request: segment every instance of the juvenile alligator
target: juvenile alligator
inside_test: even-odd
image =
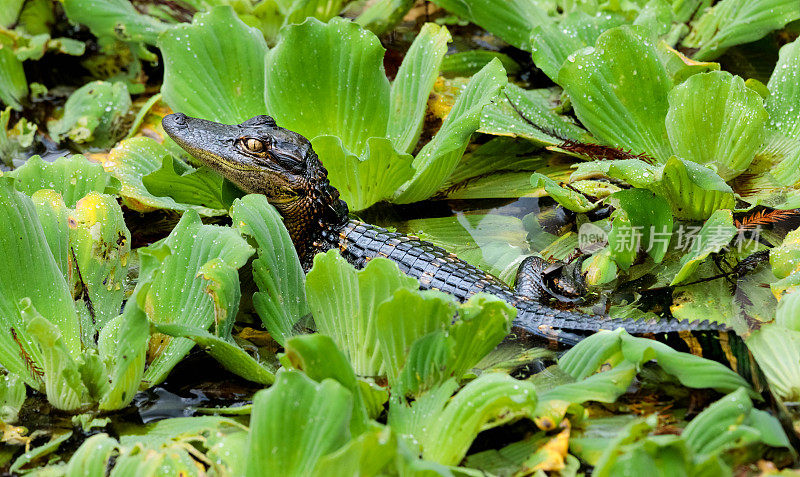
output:
[[[542,338],[554,344],[573,345],[586,336],[601,329],[625,328],[629,333],[646,335],[679,334],[691,349],[696,341],[695,335],[687,337],[693,331],[726,331],[725,327],[708,321],[693,322],[672,320],[624,320],[554,308],[539,301],[534,277],[540,264],[532,257],[523,262],[517,274],[517,290],[512,289],[499,279],[459,259],[453,254],[426,241],[355,220],[349,220],[347,203],[340,199],[338,190],[329,183],[325,169],[305,137],[280,127],[268,116],[257,116],[239,125],[226,125],[175,113],[163,118],[163,128],[182,148],[247,192],[264,194],[283,217],[304,269],[310,269],[315,253],[336,249],[354,266],[361,268],[372,258],[385,257],[395,261],[403,272],[418,279],[422,288],[442,290],[463,301],[477,292],[491,293],[514,305],[519,311],[513,324],[515,333],[533,338]],[[717,336],[718,343],[726,340]]]

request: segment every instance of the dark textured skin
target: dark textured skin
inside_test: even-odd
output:
[[[705,321],[693,322],[670,320],[624,320],[554,308],[543,303],[543,293],[535,278],[543,263],[533,256],[523,263],[517,278],[519,285],[516,291],[497,278],[459,259],[454,255],[428,242],[379,227],[348,219],[348,210],[336,189],[328,183],[327,173],[307,139],[300,135],[277,126],[271,117],[257,116],[239,125],[226,125],[189,117],[177,112],[163,119],[164,129],[180,146],[247,192],[264,194],[282,215],[294,243],[304,269],[308,270],[316,253],[337,248],[349,262],[360,269],[374,257],[386,257],[396,262],[402,271],[419,280],[421,288],[441,290],[463,300],[478,292],[491,293],[514,305],[518,310],[513,332],[523,337],[542,338],[552,343],[572,345],[596,331],[621,327],[634,334],[652,335],[725,329],[719,325]],[[244,147],[253,138],[269,146],[265,150],[256,154]]]

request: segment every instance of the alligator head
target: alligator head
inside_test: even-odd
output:
[[[327,173],[307,138],[301,135],[277,126],[273,118],[265,115],[256,116],[238,125],[228,125],[190,117],[182,113],[174,113],[163,118],[162,125],[169,136],[182,148],[246,192],[263,194],[282,216],[302,262],[306,263],[315,249],[320,249],[319,240],[324,230],[341,226],[347,219],[348,207],[339,197],[339,192],[328,182]]]

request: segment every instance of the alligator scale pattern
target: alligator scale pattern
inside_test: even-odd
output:
[[[569,345],[574,344],[587,335],[602,329],[612,330],[622,326],[631,334],[655,334],[688,331],[710,331],[725,330],[722,326],[706,321],[693,322],[673,320],[630,320],[612,319],[602,315],[592,315],[575,311],[554,308],[526,296],[521,295],[497,278],[461,260],[451,253],[426,241],[410,236],[358,221],[351,220],[341,230],[335,240],[342,255],[357,268],[362,268],[372,258],[385,257],[397,263],[401,271],[418,279],[422,289],[436,289],[453,295],[462,301],[479,292],[485,292],[498,296],[516,307],[519,311],[514,324],[517,333],[524,333]]]

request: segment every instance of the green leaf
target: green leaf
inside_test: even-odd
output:
[[[566,139],[580,142],[585,131],[563,117],[554,112],[550,103],[552,93],[551,89],[525,90],[513,84],[506,85],[500,98],[484,108],[479,131],[490,134],[525,138],[537,144],[550,145],[560,145]]]
[[[396,459],[398,448],[397,437],[389,427],[377,427],[376,428],[360,435],[350,441],[340,449],[323,457],[319,462],[316,468],[315,474],[320,476],[333,475],[380,475],[382,470]]]
[[[108,36],[124,41],[143,42],[154,45],[159,34],[167,29],[168,25],[151,16],[140,13],[130,2],[123,0],[64,0],[64,9],[68,18],[74,22],[86,25],[96,37]]]
[[[12,336],[12,328],[22,343],[31,341],[26,337],[25,326],[21,320],[20,300],[27,297],[42,316],[58,327],[62,335],[62,341],[71,356],[77,357],[81,349],[79,320],[73,304],[71,292],[49,246],[32,201],[28,196],[14,190],[13,179],[0,176],[0,222],[3,226],[0,230],[0,276],[7,278],[0,280],[0,350],[0,359],[5,368],[26,378],[26,382],[33,387],[38,387],[20,357],[21,351]],[[38,356],[34,356],[34,362],[39,362]],[[24,354],[33,352],[28,348]]]
[[[192,326],[177,324],[156,325],[156,329],[160,332],[174,337],[191,339],[219,362],[223,367],[236,375],[253,382],[265,385],[269,385],[274,382],[275,376],[272,370],[267,366],[251,356],[231,340],[214,335],[204,329]]]
[[[322,135],[332,135],[339,138],[348,152],[363,157],[369,137],[386,137],[390,106],[390,88],[382,67],[384,49],[376,36],[348,20],[336,17],[326,24],[312,18],[299,25],[288,26],[282,33],[282,40],[268,55],[265,94],[267,109],[280,125],[312,139]],[[310,51],[314,54],[298,54],[297,51]],[[326,157],[320,155],[322,162],[327,166]]]
[[[202,225],[197,213],[191,210],[186,212],[171,234],[165,240],[139,250],[142,263],[140,281],[135,292],[139,306],[143,308],[150,320],[157,324],[182,324],[207,329],[218,317],[216,312],[220,291],[232,288],[238,297],[239,281],[235,271],[245,264],[254,251],[235,230],[225,227]],[[150,364],[144,379],[152,386],[164,380],[170,369],[190,350],[194,343],[186,338],[172,339],[162,335],[154,335],[151,339],[148,354]],[[208,266],[230,267],[230,272],[213,278],[222,281],[209,290],[209,284],[204,275],[208,270]],[[131,299],[125,306],[136,306]]]
[[[400,288],[378,307],[376,329],[388,381],[396,394],[400,371],[404,368],[413,343],[420,338],[432,332],[446,330],[456,310],[456,304],[452,296],[433,290],[420,292],[411,288]]]
[[[353,406],[350,423],[350,431],[354,437],[368,430],[370,422],[365,405],[365,397],[354,372],[346,357],[336,346],[333,340],[328,336],[317,333],[316,334],[292,337],[286,342],[286,357],[293,368],[303,372],[307,376],[320,383],[327,379],[332,379],[336,381],[353,394]]]
[[[213,209],[226,209],[231,205],[232,199],[227,193],[223,178],[217,173],[205,166],[195,169],[170,155],[163,155],[160,168],[141,177],[142,183],[151,194],[158,197],[171,197],[176,202],[184,204],[197,205]]]
[[[175,111],[179,111],[191,116],[229,124],[238,124],[254,116],[265,113],[264,90],[266,42],[259,31],[244,24],[229,6],[219,6],[208,12],[198,14],[190,25],[181,25],[173,27],[159,38],[158,44],[164,58],[164,79],[162,90],[164,101]]]
[[[534,173],[530,179],[532,187],[543,187],[547,193],[551,197],[564,207],[575,212],[584,213],[592,210],[596,208],[597,204],[591,202],[583,195],[571,189],[564,188],[548,177],[539,173]]]
[[[341,197],[353,211],[363,210],[380,201],[390,199],[396,190],[414,175],[412,164],[413,159],[410,154],[397,152],[390,140],[386,138],[370,137],[367,141],[366,149],[361,157],[347,151],[339,138],[334,135],[316,136],[312,141],[313,148],[325,162],[331,183],[340,191]]]
[[[717,210],[708,219],[692,241],[690,251],[680,259],[681,268],[671,282],[671,286],[684,282],[694,273],[702,262],[712,253],[717,253],[729,244],[737,233],[737,229],[733,224],[732,212],[728,210]]]
[[[114,453],[118,451],[119,445],[117,440],[104,433],[96,434],[86,439],[70,458],[65,470],[66,477],[104,477]]]
[[[673,84],[660,60],[654,44],[648,38],[645,30],[639,27],[622,26],[608,30],[599,36],[594,48],[580,51],[570,56],[559,71],[558,82],[569,95],[576,114],[586,128],[597,138],[607,145],[624,150],[630,150],[635,154],[644,153],[663,163],[672,155],[664,123],[668,108],[667,95]]]
[[[771,31],[781,28],[788,23],[800,18],[800,4],[792,0],[761,0],[757,2],[746,0],[722,0],[708,10],[694,23],[691,31],[682,42],[682,46],[699,50],[693,55],[695,59],[703,61],[715,59],[732,46],[758,40]]]
[[[100,332],[98,339],[98,349],[100,356],[107,367],[108,374],[100,377],[108,383],[108,388],[100,400],[98,409],[106,411],[122,409],[130,404],[140,385],[144,372],[148,340],[150,336],[150,324],[145,315],[138,307],[128,306],[122,315],[108,323]]]
[[[414,0],[378,0],[366,6],[368,7],[355,19],[355,22],[377,35],[381,35],[388,31],[401,22],[403,18],[414,5]]]
[[[448,77],[468,77],[475,74],[492,60],[496,58],[500,60],[507,73],[511,75],[518,74],[521,68],[517,62],[507,55],[496,51],[486,50],[469,50],[446,55],[442,60],[440,68],[441,74]]]
[[[701,456],[720,453],[734,447],[740,447],[751,442],[769,442],[790,445],[777,419],[753,408],[752,402],[747,392],[743,387],[711,405],[692,420],[683,431],[682,436],[688,446],[692,451]],[[772,430],[768,435],[762,436],[762,430]],[[773,420],[774,424],[770,426],[766,420]]]
[[[70,249],[70,229],[68,225],[68,219],[71,211],[66,206],[61,195],[51,189],[42,189],[35,192],[31,197],[35,206],[37,215],[49,247],[66,283],[73,291],[77,280],[74,271],[74,266],[72,262],[72,253]]]
[[[588,401],[607,403],[613,403],[620,396],[626,392],[636,375],[636,366],[631,363],[626,363],[609,370],[592,375],[575,382],[562,384],[539,394],[539,401],[537,405],[535,422],[539,428],[546,430],[555,429],[564,417],[569,406],[573,404],[581,404]]]
[[[550,22],[546,12],[534,2],[527,0],[510,0],[500,3],[490,0],[434,0],[435,4],[454,13],[459,16],[478,25],[516,47],[524,50],[528,49],[530,31],[532,27]]]
[[[124,118],[131,106],[131,98],[124,83],[116,82],[95,81],[86,84],[70,95],[64,107],[64,113],[60,119],[48,121],[47,127],[50,134],[57,142],[69,138],[72,142],[100,148],[108,148],[118,139],[124,135],[123,124]]]
[[[0,421],[6,424],[12,424],[17,421],[18,414],[26,398],[26,388],[24,380],[20,377],[14,374],[5,374],[0,379]]]
[[[253,275],[259,290],[253,297],[254,305],[268,332],[280,345],[285,345],[286,341],[293,333],[293,327],[301,318],[309,313],[305,290],[305,276],[294,246],[279,214],[263,195],[248,195],[235,201],[231,209],[231,217],[239,232],[253,238],[257,247],[257,259],[253,261]]]
[[[652,189],[667,199],[672,209],[673,214],[677,219],[698,220],[704,220],[709,217],[717,210],[734,208],[735,203],[733,191],[718,174],[707,168],[691,161],[686,161],[673,156],[668,160],[663,169],[660,182]]]
[[[766,378],[771,390],[783,401],[795,401],[800,399],[800,369],[797,365],[800,360],[800,331],[790,329],[776,323],[767,323],[751,333],[745,342],[752,353]]]
[[[765,140],[765,127],[768,115],[758,94],[746,87],[743,79],[724,72],[718,72],[695,74],[672,90],[669,95],[669,110],[666,117],[667,132],[676,155],[682,158],[712,167],[727,182],[746,170]]]
[[[507,77],[500,61],[495,59],[473,76],[459,97],[436,135],[420,151],[415,158],[413,164],[415,171],[414,177],[402,187],[395,196],[395,202],[408,203],[426,199],[435,193],[453,171],[461,158],[472,135],[480,127],[481,113],[485,106],[489,104],[507,82]]]
[[[121,182],[119,193],[122,197],[123,204],[132,209],[141,212],[147,212],[157,209],[185,210],[188,206],[178,203],[169,196],[156,196],[147,189],[142,181],[144,177],[158,170],[170,156],[169,152],[160,144],[151,138],[145,137],[133,137],[122,141],[110,151],[109,155],[102,159],[102,164],[105,170],[111,174]]]
[[[336,249],[314,257],[314,264],[306,279],[306,291],[309,307],[312,312],[319,332],[331,336],[350,361],[357,375],[379,375],[384,364],[377,339],[377,314],[379,305],[394,294],[397,289],[404,288],[415,291],[420,285],[417,280],[402,273],[395,262],[382,258],[372,259],[364,269],[358,271],[343,258]]]
[[[585,47],[594,45],[601,33],[611,28],[619,26],[626,23],[624,16],[615,14],[591,15],[579,10],[568,13],[557,25],[551,21],[541,22],[535,25],[532,31],[530,41],[533,61],[548,77],[557,82],[559,71],[568,57],[577,51]]]
[[[784,278],[788,277],[798,270],[800,263],[800,229],[796,229],[787,233],[780,245],[770,250],[769,259],[774,275],[779,278]]]
[[[617,260],[623,256],[627,256],[626,251],[632,251],[634,257],[640,248],[644,250],[653,258],[655,263],[661,263],[668,249],[673,228],[673,222],[672,215],[666,200],[649,191],[641,189],[629,189],[616,192],[610,196],[608,202],[615,205],[616,210],[612,229],[608,236],[609,246],[613,258],[621,268],[626,269],[632,264],[632,260]]]
[[[115,180],[101,165],[90,161],[81,155],[74,155],[60,158],[53,162],[45,162],[38,155],[32,157],[22,166],[9,174],[17,179],[17,189],[31,196],[40,189],[51,189],[60,194],[68,207],[74,207],[79,200],[91,192],[110,193],[118,188]]]
[[[13,109],[20,111],[22,110],[22,102],[26,100],[29,92],[27,80],[23,68],[22,63],[17,57],[12,47],[6,43],[0,42],[0,101]]]
[[[711,388],[721,392],[731,392],[741,387],[750,389],[749,385],[742,377],[720,363],[686,353],[676,351],[665,344],[646,338],[633,337],[621,328],[614,331],[601,331],[585,339],[562,356],[558,363],[561,369],[577,379],[583,379],[594,373],[605,364],[616,365],[622,362],[632,363],[639,367],[651,359],[655,359],[664,371],[674,376],[685,386],[695,388]]]
[[[448,338],[452,343],[453,356],[447,366],[450,375],[459,379],[465,373],[476,365],[508,335],[511,330],[511,324],[517,313],[516,309],[500,298],[484,293],[478,293],[462,304],[458,308],[459,319],[450,326],[448,332]]]
[[[406,53],[391,86],[390,99],[390,115],[388,120],[387,135],[397,151],[408,153],[413,151],[419,139],[429,96],[438,74],[442,59],[447,51],[447,43],[452,39],[446,27],[426,22]]]
[[[500,373],[489,373],[480,376],[460,390],[436,417],[421,429],[415,432],[415,436],[422,446],[424,458],[446,465],[455,465],[463,459],[471,443],[480,432],[523,417],[530,417],[535,409],[537,398],[534,386],[530,382],[519,381]]]
[[[766,109],[769,114],[769,122],[770,128],[781,133],[787,137],[800,140],[800,117],[797,106],[800,102],[800,38],[780,49],[778,61],[767,85],[770,93],[766,100]]]
[[[57,409],[68,411],[74,411],[88,404],[88,390],[82,381],[79,370],[79,363],[74,359],[62,338],[62,333],[59,328],[42,316],[33,306],[28,298],[20,301],[20,311],[26,324],[26,332],[34,346],[38,347],[41,358],[39,362],[44,376],[44,389],[46,393],[48,402]]]
[[[249,441],[248,475],[274,475],[297,476],[309,475],[315,468],[321,458],[343,446],[351,438],[348,426],[352,404],[352,394],[334,380],[327,379],[318,384],[297,371],[284,371],[278,375],[275,384],[269,389],[258,392],[254,398]]]

